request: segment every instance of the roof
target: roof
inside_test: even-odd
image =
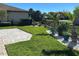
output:
[[[0,10],[4,10],[11,11],[26,11],[26,10],[15,7],[4,4],[0,3]]]

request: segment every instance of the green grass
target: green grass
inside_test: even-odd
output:
[[[47,28],[42,27],[44,26],[39,27],[27,26],[22,26],[24,27],[19,27],[19,29],[21,29],[32,34],[47,34],[46,29]]]
[[[58,42],[55,38],[51,36],[46,33],[46,28],[42,27],[38,27],[28,26],[20,26],[18,27],[17,25],[17,29],[18,28],[27,32],[31,33],[33,35],[31,39],[32,40],[21,42],[19,42],[14,44],[10,44],[5,46],[7,51],[8,55],[13,56],[42,56],[47,54],[42,53],[42,51],[43,49],[55,51],[55,50],[58,51],[63,51],[63,53],[58,53],[60,52],[57,53],[53,52],[55,53],[51,53],[51,55],[61,55],[59,56],[63,55],[61,56],[66,55],[79,55],[79,52],[69,50],[67,47]],[[13,28],[13,27],[9,27],[9,28]],[[14,27],[15,28],[16,28],[16,26]]]

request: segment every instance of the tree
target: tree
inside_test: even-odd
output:
[[[51,30],[54,29],[54,31],[57,31],[58,25],[59,24],[59,19],[58,20],[57,13],[56,12],[50,12],[48,13],[48,22],[50,22],[50,23],[48,23],[49,24],[49,27]],[[51,23],[52,22],[52,23]]]
[[[69,12],[68,15],[70,20],[73,20],[74,19],[74,15],[73,14]]]
[[[43,16],[41,12],[42,11],[37,10],[35,13],[35,19],[33,20],[38,21],[42,21]]]
[[[38,11],[34,11],[31,7],[29,10],[29,16],[33,19],[31,20],[37,21],[41,21],[43,17],[42,13],[40,12],[42,11],[36,10]]]
[[[42,15],[42,20],[46,20],[47,18],[47,13],[44,12]]]
[[[34,19],[34,14],[35,12],[31,7],[28,12],[29,12],[29,18],[30,16],[33,21]]]
[[[73,14],[69,12],[64,12],[64,16],[66,20],[73,20]]]
[[[74,12],[74,14],[75,18],[79,18],[79,7],[76,7],[73,12]]]

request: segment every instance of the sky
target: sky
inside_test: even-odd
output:
[[[16,7],[27,10],[29,10],[29,8],[33,8],[35,10],[40,10],[42,12],[51,12],[49,11],[54,12],[64,11],[73,12],[74,8],[78,6],[79,6],[79,3],[8,3],[6,4],[12,6]]]

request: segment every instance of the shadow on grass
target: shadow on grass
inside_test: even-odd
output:
[[[50,36],[56,39],[56,37],[51,34],[34,34],[37,36]]]
[[[35,34],[38,36],[46,36],[51,34]]]
[[[42,52],[44,56],[52,56],[50,55],[60,56],[64,55],[65,56],[76,56],[73,50],[47,50],[43,49]]]

